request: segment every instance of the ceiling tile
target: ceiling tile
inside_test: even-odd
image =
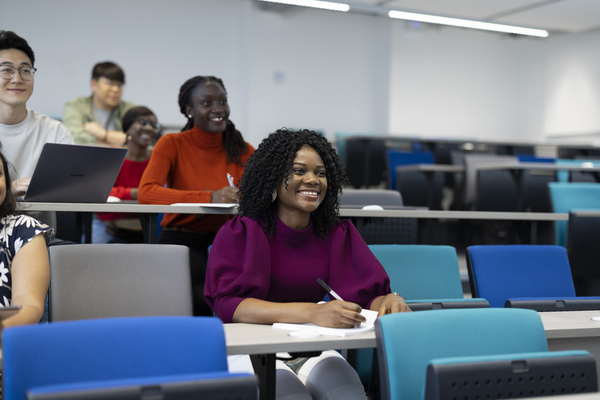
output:
[[[596,0],[563,0],[525,11],[499,18],[496,22],[535,27],[540,27],[552,31],[561,31],[574,33],[600,29],[600,1]]]
[[[556,32],[566,32],[573,33],[600,29],[600,0],[349,0],[350,3],[368,5],[369,7],[380,6],[384,9],[394,9],[452,17],[490,21],[507,24],[545,29]]]

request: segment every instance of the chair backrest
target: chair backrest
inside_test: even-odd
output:
[[[566,247],[576,292],[579,296],[600,296],[600,271],[597,267],[597,262],[600,258],[600,246],[598,246],[598,239],[600,236],[600,213],[593,215],[586,215],[586,211],[572,210],[569,214],[568,227],[568,233]]]
[[[140,244],[78,244],[66,246],[54,246],[49,248],[50,267],[49,314],[50,321],[62,321],[80,319],[137,316],[177,315],[192,316],[192,298],[189,259],[189,248],[178,245]]]
[[[417,239],[417,229],[418,227],[416,218],[351,218],[354,224],[367,244],[410,243],[416,243]],[[399,207],[403,206],[403,200],[401,195],[397,190],[377,189],[345,189],[340,196],[340,207],[359,208],[371,205],[377,205],[384,208],[389,207]]]
[[[433,153],[429,151],[417,152],[409,152],[390,149],[386,151],[386,155],[388,176],[388,189],[395,190],[397,185],[396,182],[396,166],[400,165],[419,164],[433,164],[434,160]]]
[[[503,211],[510,212],[517,211],[517,196],[518,186],[517,182],[513,177],[510,170],[504,169],[482,169],[476,171],[476,178],[474,202],[474,209],[478,211]]]
[[[373,138],[365,137],[363,138],[350,138],[345,141],[345,146],[343,159],[348,177],[351,185],[355,188],[359,188],[379,185],[383,179],[385,170],[385,140],[380,138]]]
[[[477,190],[477,166],[485,164],[494,164],[513,165],[518,163],[518,159],[514,156],[508,155],[501,155],[477,153],[475,154],[465,154],[464,157],[465,172],[464,191],[464,203],[466,208],[472,207],[476,204]]]
[[[486,399],[491,399],[539,397],[550,395],[563,395],[590,392],[597,392],[597,384],[596,363],[594,358],[588,351],[569,351],[521,353],[491,356],[454,357],[432,360],[427,369],[425,392],[424,400]]]
[[[390,314],[378,318],[375,324],[382,399],[411,400],[422,398],[427,366],[432,359],[450,357],[548,351],[546,337],[541,319],[536,311],[521,309],[501,309],[479,308],[474,309],[440,310]]]
[[[169,375],[227,371],[225,337],[222,323],[219,319],[210,317],[133,317],[57,322],[41,325],[31,325],[8,328],[3,331],[3,360],[4,400],[24,400],[26,389],[38,386]]]
[[[388,244],[386,245],[369,245],[370,249],[384,267],[390,278],[392,290],[402,294],[408,300],[441,299],[463,299],[463,293],[457,254],[454,247],[439,245],[406,245]]]
[[[467,265],[470,279],[471,291],[473,296],[487,299],[491,307],[504,307],[506,300],[510,298],[559,297],[575,297],[575,292],[568,257],[564,247],[552,245],[481,245],[467,247]]]
[[[552,212],[549,192],[547,184],[553,181],[557,181],[555,171],[522,171],[521,187],[522,205],[522,209],[516,211],[537,212]],[[543,157],[525,154],[516,154],[520,162],[535,162],[545,164],[554,164],[557,158],[549,157]]]
[[[395,207],[403,206],[403,200],[401,194],[397,190],[377,189],[344,189],[340,197],[340,207],[363,207],[369,205],[378,205],[384,208],[387,206],[397,206]]]
[[[581,183],[559,182],[548,182],[553,213],[568,213],[572,210],[577,209],[595,209],[600,210],[600,183]],[[555,221],[555,244],[565,246],[567,238],[567,221]]]

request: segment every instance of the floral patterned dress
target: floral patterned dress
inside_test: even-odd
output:
[[[31,217],[26,215],[11,215],[1,218],[0,223],[0,307],[5,307],[11,305],[12,295],[12,286],[11,271],[12,261],[14,257],[21,248],[39,234],[43,234],[47,244],[53,232],[53,229]]]

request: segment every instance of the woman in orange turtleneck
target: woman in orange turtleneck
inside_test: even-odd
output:
[[[181,133],[164,135],[156,144],[139,186],[138,202],[148,204],[199,203],[236,203],[237,188],[229,185],[228,174],[232,177],[235,185],[242,176],[245,162],[255,150],[246,142],[229,119],[230,110],[227,101],[227,94],[222,80],[212,76],[197,76],[185,82],[180,89],[179,98],[180,111],[189,119]],[[220,215],[166,214],[161,223],[163,227],[157,242],[165,244],[181,244],[189,247],[194,296],[194,315],[211,315],[211,311],[204,301],[203,293],[208,247],[212,242],[217,231],[231,216]]]

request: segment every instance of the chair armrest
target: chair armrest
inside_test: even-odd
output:
[[[508,299],[505,303],[505,307],[510,308],[521,308],[532,309],[538,311],[571,311],[594,310],[600,310],[600,297],[564,297],[562,298],[516,298]]]
[[[434,299],[412,300],[405,301],[412,311],[432,310],[439,309],[473,308],[489,308],[489,303],[487,300],[480,298],[472,298],[468,299]]]

